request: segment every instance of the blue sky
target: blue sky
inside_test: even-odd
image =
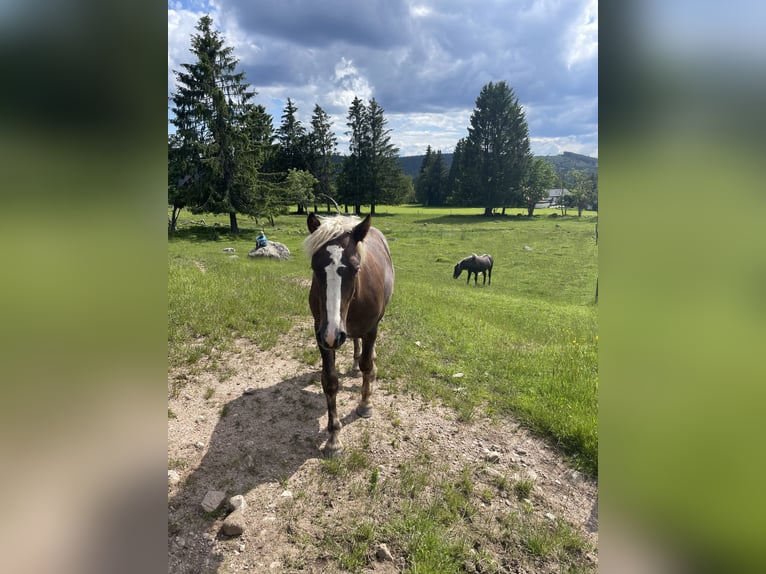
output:
[[[332,117],[341,153],[348,153],[345,119],[353,96],[366,100],[374,97],[384,109],[393,142],[403,155],[424,154],[427,145],[449,154],[459,139],[466,136],[469,119],[482,86],[491,81],[506,81],[514,90],[526,114],[533,154],[552,155],[567,151],[598,157],[598,17],[597,0],[181,0],[168,2],[168,94],[175,90],[173,69],[193,60],[189,40],[200,17],[209,12],[215,26],[233,49],[248,82],[258,92],[254,102],[264,105],[278,127],[288,96],[298,108],[298,117],[306,127],[316,103]]]

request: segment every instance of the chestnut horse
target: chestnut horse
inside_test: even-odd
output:
[[[491,286],[491,279],[493,264],[493,260],[492,256],[488,254],[484,254],[480,256],[474,253],[470,256],[466,257],[457,263],[454,268],[453,278],[457,279],[465,268],[468,272],[467,284],[470,282],[471,274],[474,274],[475,285],[477,284],[478,274],[480,271],[483,276],[483,284],[487,284],[487,272],[489,275],[489,283]]]
[[[339,385],[335,363],[336,352],[350,336],[354,341],[354,368],[360,368],[363,376],[361,399],[356,411],[359,416],[366,418],[371,416],[370,396],[376,376],[375,347],[379,323],[393,292],[394,272],[388,244],[383,234],[371,225],[369,214],[362,222],[356,217],[340,216],[320,218],[313,214],[308,215],[307,223],[310,234],[304,242],[304,247],[311,260],[313,275],[309,298],[309,303],[314,319],[314,329],[322,361],[322,387],[327,401],[329,438],[324,449],[331,457],[343,448],[338,434],[342,426],[337,414],[336,397]]]

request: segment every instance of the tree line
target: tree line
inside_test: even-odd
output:
[[[425,205],[481,206],[488,216],[497,209],[524,206],[532,216],[534,206],[556,182],[556,174],[548,161],[532,157],[525,115],[512,89],[504,82],[486,84],[478,96],[466,137],[457,142],[449,171],[439,152],[428,147],[419,172],[413,183],[398,164],[398,150],[392,143],[384,110],[374,98],[366,102],[355,96],[348,110],[345,134],[349,137],[349,153],[337,163],[338,144],[330,117],[317,103],[314,108],[308,128],[297,119],[297,108],[289,97],[277,128],[264,106],[252,103],[257,92],[247,83],[243,72],[237,71],[238,61],[207,14],[199,20],[189,48],[196,58],[176,71],[177,89],[171,96],[175,133],[168,135],[168,204],[170,208],[169,230],[175,230],[180,211],[185,208],[194,213],[228,214],[232,233],[239,231],[238,214],[273,222],[275,216],[287,212],[293,204],[300,214],[323,203],[329,211],[341,204],[358,215],[366,204],[374,215],[377,204],[393,205],[415,200]],[[580,209],[593,204],[592,193],[584,193]],[[582,189],[595,182],[576,180]]]
[[[597,208],[597,177],[584,171],[572,170],[562,177],[557,174],[551,162],[531,154],[526,117],[512,88],[502,81],[485,85],[477,98],[468,129],[468,135],[458,141],[453,152],[451,166],[447,169],[440,150],[434,151],[429,145],[414,184],[416,200],[424,205],[435,206],[467,206],[484,208],[484,215],[490,215],[499,209],[503,214],[508,207],[526,207],[528,215],[532,216],[536,205],[546,198],[548,190],[557,186],[568,189],[569,193],[562,197],[561,206],[565,214],[568,207],[577,208],[579,216],[585,208]]]
[[[362,205],[370,205],[373,212],[377,204],[397,204],[412,195],[412,183],[397,164],[398,149],[393,146],[383,109],[374,98],[366,103],[357,97],[352,103],[348,115],[350,154],[338,165],[332,158],[337,155],[337,141],[329,115],[319,105],[315,105],[308,130],[297,118],[297,108],[289,97],[278,128],[274,129],[273,120],[263,106],[251,102],[256,93],[237,69],[238,61],[207,15],[201,18],[191,39],[191,51],[196,59],[175,72],[178,87],[171,97],[175,133],[168,135],[168,203],[170,210],[169,229],[175,230],[179,214],[184,207],[194,213],[229,214],[232,233],[239,231],[238,214],[271,220],[295,204],[299,213],[318,204],[353,206],[354,212],[359,213]]]

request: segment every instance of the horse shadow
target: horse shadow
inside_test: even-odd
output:
[[[221,409],[220,416],[206,446],[206,451],[199,463],[183,481],[179,483],[168,500],[168,540],[169,572],[176,574],[216,572],[225,557],[215,549],[216,542],[229,539],[220,529],[227,502],[216,512],[206,513],[200,504],[209,490],[225,491],[227,499],[236,494],[247,496],[250,491],[266,483],[276,485],[287,480],[309,460],[323,458],[322,446],[327,440],[327,404],[319,382],[321,370],[313,370],[285,378],[273,385],[248,391],[225,403]],[[341,389],[359,395],[360,385],[351,372],[340,374]],[[352,409],[342,420],[344,427],[359,418]],[[252,509],[257,513],[266,509]]]

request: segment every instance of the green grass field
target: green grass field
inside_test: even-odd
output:
[[[463,420],[469,421],[478,410],[496,416],[512,413],[571,457],[575,466],[597,475],[598,313],[594,300],[598,260],[595,232],[596,215],[551,217],[555,210],[540,210],[530,219],[510,209],[507,216],[483,217],[478,209],[462,209],[382,206],[372,221],[389,239],[396,272],[395,292],[382,325],[378,348],[378,384],[419,392],[455,408]],[[240,220],[241,234],[230,236],[227,217],[206,217],[204,227],[183,222],[200,217],[182,213],[180,230],[169,237],[168,331],[170,367],[194,366],[202,356],[213,359],[237,337],[249,338],[265,348],[274,344],[279,334],[295,323],[309,321],[306,281],[311,272],[300,246],[307,233],[304,215],[279,216],[274,227],[265,227],[268,238],[288,245],[294,257],[285,262],[247,258],[259,228],[253,221]],[[452,279],[453,264],[471,252],[492,254],[495,260],[491,286],[466,285],[466,275]],[[237,259],[223,252],[223,247],[235,247]]]

